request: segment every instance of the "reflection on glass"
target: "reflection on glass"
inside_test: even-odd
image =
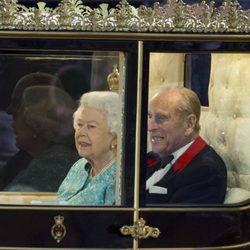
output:
[[[179,82],[177,77],[163,82],[159,79],[167,79],[162,69],[161,74],[155,74],[154,69],[151,63],[149,88],[150,96],[149,105],[148,126],[149,134],[148,138],[147,181],[147,203],[162,205],[172,203],[197,204],[232,203],[244,201],[250,198],[249,176],[247,171],[249,160],[245,157],[247,148],[243,145],[250,145],[244,131],[249,128],[247,111],[250,88],[248,78],[248,74],[243,67],[249,63],[249,54],[211,54],[211,68],[208,77],[209,84],[208,89],[209,106],[201,109],[201,116],[199,112],[199,104],[197,99],[190,90],[183,89],[181,95],[180,90],[163,90],[154,96],[157,88],[164,86],[186,86],[186,81]],[[178,54],[162,53],[151,53],[150,57],[155,65],[164,65],[157,62],[157,56],[166,61],[173,61],[178,65],[183,65],[182,73],[185,71],[184,66],[192,71],[192,65],[183,64],[183,58],[188,58],[182,53]],[[202,70],[203,65],[201,64],[195,67],[195,71],[191,72],[187,87],[196,90],[198,85],[192,87],[192,80],[202,79],[205,75],[198,75]],[[200,115],[200,130],[198,131],[198,123]],[[168,155],[173,156],[168,164]],[[200,97],[200,94],[207,95],[207,93],[197,93]],[[155,76],[155,82],[151,75]]]
[[[80,176],[80,172],[84,170],[88,180],[80,186],[78,192],[88,186],[90,190],[94,181],[105,175],[101,183],[105,183],[112,179],[111,188],[107,185],[99,188],[104,192],[98,196],[97,201],[90,201],[86,198],[78,201],[77,205],[92,205],[99,204],[118,205],[121,201],[120,182],[115,180],[120,180],[121,148],[121,128],[119,120],[123,119],[121,113],[123,98],[121,94],[122,90],[118,88],[115,92],[109,91],[108,76],[116,66],[118,71],[125,63],[123,53],[119,52],[87,52],[83,55],[70,56],[54,55],[2,55],[0,59],[4,63],[1,70],[2,78],[6,80],[1,85],[1,136],[6,143],[6,147],[1,147],[0,157],[1,169],[0,187],[2,191],[0,198],[0,203],[28,203],[32,200],[36,202],[53,200],[60,186],[59,197],[56,201],[62,201],[76,206],[76,202],[69,202],[61,197],[63,187],[71,185],[68,180],[76,168],[71,166],[80,165],[77,177],[81,181],[84,176]],[[116,96],[115,105],[110,105],[105,108],[96,98],[89,103],[90,107],[84,107],[80,112],[79,99],[86,92],[98,93],[105,91],[109,94]],[[88,128],[93,128],[93,139],[85,132],[77,136],[79,131],[78,126],[80,122],[86,123]],[[109,202],[105,202],[105,198],[101,197],[108,187],[113,192],[108,192],[112,197]],[[101,133],[99,138],[94,131],[99,129],[103,132],[103,124],[106,124],[106,138],[102,138],[105,133]],[[104,158],[92,157],[94,155],[103,156],[106,149],[112,149],[112,158],[109,151]],[[110,108],[116,108],[116,117],[109,117]],[[77,108],[80,113],[76,118],[73,128],[73,114]],[[108,135],[113,135],[115,143],[108,145]],[[14,74],[10,74],[18,63],[20,69]],[[79,164],[78,160],[83,163],[83,157],[87,158],[88,164]],[[124,81],[121,77],[117,80],[120,87]],[[97,138],[102,142],[106,142],[105,146],[94,139]],[[76,178],[73,178],[72,187],[76,182]],[[90,117],[95,114],[96,109],[98,116]],[[110,120],[116,125],[110,126]],[[101,118],[105,119],[104,123],[100,122]],[[22,192],[22,196],[18,193],[13,192]],[[87,116],[84,112],[90,112]],[[98,195],[98,189],[94,193]],[[81,191],[78,195],[82,197]],[[113,172],[109,173],[112,168]]]
[[[21,88],[28,82],[23,79],[17,86],[14,92],[15,93],[22,88],[20,107],[16,108],[9,107],[7,111],[13,118],[13,126],[16,137],[16,145],[21,151],[15,156],[15,164],[20,164],[18,160],[22,157],[22,152],[28,153],[31,159],[27,165],[19,166],[22,168],[4,189],[5,191],[20,192],[35,192],[39,191],[48,192],[56,192],[60,184],[66,175],[72,164],[79,158],[72,147],[73,141],[72,117],[75,105],[73,99],[63,90],[57,87],[51,86],[44,86],[38,85]],[[8,160],[13,164],[13,159]]]

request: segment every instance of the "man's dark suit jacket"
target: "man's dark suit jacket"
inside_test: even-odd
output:
[[[166,175],[157,183],[154,185],[167,188],[167,194],[161,194],[149,193],[147,190],[146,197],[146,203],[149,204],[183,203],[197,203],[202,204],[223,203],[226,192],[227,182],[227,172],[226,167],[223,161],[213,148],[206,144],[205,144],[203,148],[193,157],[183,170],[179,171],[174,171],[172,167]],[[147,177],[150,177],[155,171],[159,169],[161,162],[156,160],[154,166],[147,166]]]

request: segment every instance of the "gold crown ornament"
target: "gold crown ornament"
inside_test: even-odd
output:
[[[118,65],[114,65],[112,73],[110,73],[107,77],[107,81],[109,88],[110,91],[118,91],[119,87],[119,72],[117,66]]]

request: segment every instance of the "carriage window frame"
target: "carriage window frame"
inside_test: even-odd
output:
[[[46,0],[39,2],[32,0],[27,1],[21,0],[10,5],[8,0],[3,0],[0,5],[0,53],[20,51],[53,50],[62,51],[66,48],[70,50],[111,51],[123,51],[127,59],[127,69],[122,69],[127,81],[124,87],[124,112],[126,116],[124,127],[123,155],[124,173],[123,177],[124,199],[124,206],[115,207],[91,206],[60,206],[34,205],[30,206],[0,204],[0,218],[4,225],[0,231],[2,236],[1,245],[15,249],[22,248],[71,248],[75,249],[84,248],[117,248],[132,249],[145,248],[188,247],[192,248],[197,246],[206,247],[210,244],[227,245],[231,244],[237,248],[249,246],[248,228],[249,222],[249,203],[243,203],[224,206],[216,205],[205,205],[191,206],[171,204],[167,206],[145,206],[145,171],[147,136],[148,77],[149,54],[156,52],[179,53],[198,52],[218,52],[217,44],[221,46],[220,53],[227,51],[243,53],[250,51],[250,36],[247,5],[225,0],[222,4],[218,1],[214,4],[209,0],[203,2],[196,0],[162,1],[158,3],[143,0],[97,1]],[[227,225],[232,225],[234,230],[232,239],[222,238],[222,242],[213,243],[218,238],[210,234],[208,224],[214,228],[219,224],[227,230]],[[175,216],[183,218],[187,231],[183,226],[184,234],[183,242],[170,236],[174,228],[179,233],[178,225],[176,226]],[[190,225],[195,217],[198,235],[192,235]],[[158,225],[163,232],[160,238],[156,239]],[[153,238],[145,240],[150,230],[153,234]],[[58,225],[62,235],[57,236]],[[166,226],[165,221],[170,222],[170,228]],[[223,225],[224,219],[231,223]],[[210,243],[201,241],[208,238]],[[190,239],[187,233],[191,233]],[[220,230],[218,226],[218,235]]]
[[[240,51],[243,49],[237,47],[237,42],[245,41],[246,36],[238,35],[240,33],[245,34],[247,31],[242,28],[232,26],[231,20],[227,20],[227,15],[223,15],[223,20],[216,20],[215,23],[225,23],[224,28],[218,29],[213,26],[210,30],[206,30],[203,26],[196,25],[190,30],[186,27],[180,27],[181,23],[175,23],[166,30],[159,33],[156,27],[151,22],[148,29],[143,26],[134,30],[133,26],[130,26],[128,22],[120,22],[119,18],[115,20],[109,20],[113,26],[106,26],[102,29],[98,26],[90,28],[90,33],[87,29],[87,25],[80,28],[73,23],[67,23],[67,19],[65,19],[66,23],[59,23],[64,19],[64,15],[59,16],[56,9],[51,16],[47,14],[54,9],[55,5],[47,2],[44,4],[38,4],[38,7],[40,16],[33,16],[34,10],[29,6],[23,10],[15,12],[7,8],[7,12],[9,11],[12,17],[17,13],[18,18],[9,20],[10,23],[1,23],[1,30],[5,30],[0,34],[4,41],[8,37],[12,38],[17,37],[26,39],[31,41],[44,39],[59,38],[64,41],[73,35],[77,39],[95,39],[100,41],[104,40],[125,41],[150,41],[164,40],[168,43],[179,43],[197,41],[202,41],[201,43],[208,41],[225,41],[225,45],[229,41],[236,45],[236,50]],[[110,4],[110,11],[107,15],[111,15],[117,11],[117,18],[121,10],[126,9],[133,17],[131,10],[132,5],[125,1],[121,1],[116,5],[113,3]],[[222,13],[231,9],[234,10],[231,4],[224,7],[216,6],[211,6],[205,3],[205,5],[195,3],[194,7],[201,11],[204,15],[206,6],[211,12],[215,9]],[[189,10],[189,4],[194,4],[192,2],[187,4],[177,3],[177,7],[183,8]],[[173,3],[163,5],[162,10],[174,7]],[[136,4],[134,8],[149,7],[143,6],[143,2]],[[64,2],[59,1],[58,4],[59,9],[64,7]],[[178,13],[177,8],[174,13],[173,17],[169,17],[172,21]],[[56,18],[54,24],[51,24],[51,17]],[[90,11],[89,7],[80,3],[80,5]],[[192,20],[185,16],[183,20],[191,21]],[[161,9],[154,5],[155,10],[161,11]],[[146,16],[141,16],[141,20],[145,21]],[[23,22],[19,22],[21,17],[23,18]],[[202,17],[197,19],[202,22]],[[130,21],[135,22],[134,17]],[[15,3],[12,7],[16,8]],[[28,29],[32,31],[24,31]],[[207,51],[211,51],[210,47]],[[197,14],[193,13],[194,17]],[[30,22],[31,19],[34,23]],[[244,14],[248,13],[244,11]],[[189,48],[187,52],[191,49]]]
[[[18,57],[19,61],[23,59],[30,61],[45,61],[62,61],[69,56],[70,60],[84,60],[89,58],[83,58],[84,53],[88,56],[89,53],[99,53],[102,55],[111,52],[119,55],[118,59],[120,64],[118,82],[120,88],[117,90],[120,97],[119,104],[119,118],[118,127],[120,131],[118,141],[119,146],[117,153],[121,171],[116,172],[122,175],[115,177],[120,179],[116,186],[116,197],[117,203],[114,207],[119,207],[119,199],[118,190],[122,190],[121,206],[132,206],[133,196],[133,173],[131,173],[131,168],[127,167],[125,170],[124,164],[128,164],[132,166],[134,164],[133,153],[124,161],[124,152],[128,151],[128,144],[133,146],[133,140],[134,134],[133,127],[134,113],[135,104],[132,103],[136,101],[134,94],[130,96],[131,103],[126,102],[127,89],[135,89],[134,85],[128,86],[128,82],[132,82],[136,80],[136,68],[132,64],[136,59],[135,42],[118,41],[114,48],[114,42],[110,40],[103,41],[91,40],[72,40],[56,39],[53,35],[49,40],[49,45],[47,47],[48,39],[40,39],[39,46],[34,46],[35,39],[25,37],[24,40],[19,38],[7,39],[1,39],[1,54],[7,57],[9,54],[11,58]],[[46,205],[53,206],[57,205],[49,202],[54,198],[55,193],[47,192],[24,192],[20,193],[12,192],[1,192],[2,205],[18,205],[27,206]],[[109,65],[109,70],[104,72],[102,81],[103,85],[100,90],[109,90],[108,79],[109,75],[113,74],[118,65]],[[70,50],[64,50],[69,43],[74,44]],[[8,107],[8,101],[3,102],[1,106]],[[125,127],[129,127],[132,129],[126,132]],[[98,59],[98,56],[92,56],[93,60]],[[11,90],[7,96],[7,100],[11,95]],[[75,98],[76,105],[78,100],[79,96]],[[98,90],[98,86],[94,86],[94,90]],[[26,72],[19,72],[23,76]],[[25,47],[22,46],[25,40]],[[130,186],[125,191],[125,187]],[[131,92],[136,93],[136,90]],[[86,207],[89,205],[83,205]]]

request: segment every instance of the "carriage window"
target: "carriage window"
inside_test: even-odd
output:
[[[149,87],[148,130],[147,149],[148,153],[147,162],[146,203],[152,205],[159,204],[229,204],[243,202],[250,198],[250,187],[248,183],[249,161],[248,146],[250,142],[247,136],[249,128],[249,72],[245,69],[250,61],[249,54],[225,53],[221,54],[211,53],[150,53]],[[200,106],[201,112],[197,111]]]
[[[75,54],[39,53],[0,54],[1,98],[0,125],[1,129],[0,162],[0,203],[30,204],[103,205],[120,205],[122,198],[121,182],[122,176],[122,155],[123,105],[124,101],[123,90],[125,82],[123,71],[126,66],[126,59],[123,52],[103,51],[83,51]]]

